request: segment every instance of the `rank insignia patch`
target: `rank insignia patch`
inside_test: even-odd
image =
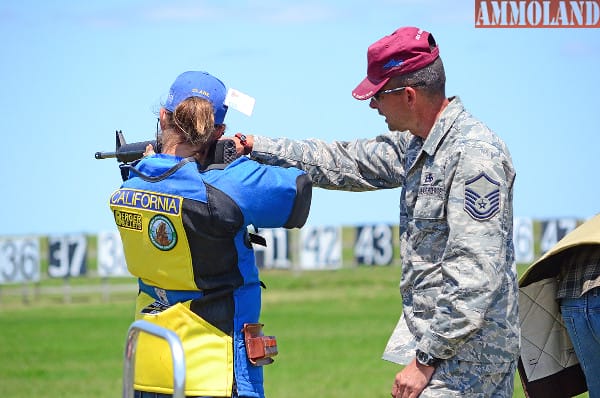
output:
[[[482,221],[487,220],[494,216],[499,211],[500,205],[500,191],[499,189],[500,183],[489,177],[486,173],[482,172],[481,174],[465,182],[465,190],[464,209],[473,219]]]

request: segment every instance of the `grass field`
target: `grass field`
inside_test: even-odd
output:
[[[265,333],[277,335],[279,352],[274,364],[265,367],[265,388],[269,398],[323,397],[328,398],[388,397],[393,377],[399,369],[397,365],[381,360],[381,354],[401,310],[398,288],[400,267],[365,267],[318,272],[263,271],[262,278],[267,286],[263,296],[263,318]],[[35,304],[28,304],[0,295],[0,397],[27,398],[36,396],[70,398],[81,397],[112,398],[121,396],[123,353],[127,328],[131,324],[135,287],[132,280],[119,280],[115,282],[132,286],[131,293],[124,289],[112,294],[108,303],[103,303],[99,285],[88,293],[74,295],[70,303],[65,304],[60,296],[41,296]],[[524,397],[518,376],[515,380],[515,397]]]

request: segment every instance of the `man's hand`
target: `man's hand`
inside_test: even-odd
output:
[[[251,153],[253,148],[253,144],[254,140],[252,135],[245,135],[242,133],[236,133],[234,137],[230,138],[236,143],[236,151],[238,156],[247,155]],[[228,138],[227,136],[223,138]]]
[[[435,370],[435,367],[418,364],[415,358],[401,372],[397,373],[394,382],[391,393],[392,398],[414,398],[418,397],[429,382]]]

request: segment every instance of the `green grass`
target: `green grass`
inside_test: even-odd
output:
[[[397,289],[399,268],[386,268],[345,270],[297,275],[291,278],[280,274],[264,276],[268,287],[264,297],[263,318],[266,333],[272,332],[277,335],[280,353],[274,365],[265,369],[265,388],[270,397],[366,397],[389,396],[389,392],[397,366],[379,359],[388,338],[395,325],[401,307]]]
[[[366,267],[319,272],[265,271],[261,276],[267,286],[263,296],[263,321],[266,334],[277,335],[279,352],[274,364],[265,367],[265,387],[268,397],[296,398],[314,396],[331,398],[374,397],[389,397],[392,382],[399,366],[379,359],[401,310],[398,286],[400,267]],[[42,396],[69,398],[81,397],[112,398],[121,396],[123,353],[127,328],[132,320],[134,294],[125,292],[112,295],[110,303],[102,303],[101,294],[90,292],[65,304],[57,297],[39,296],[34,305],[0,297],[0,396],[15,398]],[[515,397],[524,397],[518,375],[515,379]]]
[[[38,396],[67,397],[82,397],[87,396],[100,397],[119,396],[122,359],[125,333],[131,320],[131,304],[121,303],[117,305],[60,305],[4,310],[0,314],[0,334],[2,343],[0,347],[0,396],[16,398]]]

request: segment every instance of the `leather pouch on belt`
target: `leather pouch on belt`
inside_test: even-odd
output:
[[[275,336],[265,336],[262,330],[263,324],[257,323],[253,323],[249,324],[244,324],[243,330],[248,359],[254,366],[261,366],[270,364],[275,361],[271,358],[278,354],[276,340]]]

